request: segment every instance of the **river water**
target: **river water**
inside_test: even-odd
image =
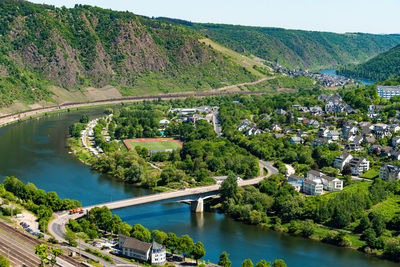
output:
[[[326,74],[328,74],[332,76],[337,76],[335,77],[340,76],[336,74],[336,70],[332,69],[328,69],[330,70],[320,70],[319,73]],[[364,83],[365,85],[369,85],[375,83],[374,81],[365,80],[359,79],[353,79],[356,81]]]
[[[214,212],[206,212],[202,214],[191,214],[186,204],[163,202],[122,209],[115,211],[123,220],[131,224],[139,223],[151,229],[158,229],[168,232],[174,232],[179,235],[188,234],[196,241],[200,240],[205,246],[207,252],[204,258],[216,263],[221,252],[225,250],[229,253],[234,266],[239,266],[244,259],[251,258],[254,263],[262,259],[271,261],[278,258],[284,259],[289,266],[332,267],[342,266],[363,267],[375,266],[390,267],[399,266],[393,263],[368,256],[353,250],[336,247],[318,242],[271,231],[237,222],[221,214]],[[100,115],[104,109],[94,109],[89,111],[75,111],[67,113],[55,114],[7,126],[0,129],[0,177],[13,175],[25,182],[32,182],[39,188],[47,190],[56,191],[60,197],[76,199],[87,205],[138,196],[152,193],[151,191],[137,188],[117,181],[111,177],[94,172],[87,166],[75,159],[73,155],[69,154],[66,145],[66,137],[69,125],[78,120],[83,112],[93,118]]]

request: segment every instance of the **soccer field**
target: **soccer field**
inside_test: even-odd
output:
[[[124,140],[125,146],[129,149],[133,149],[137,146],[143,147],[148,149],[149,150],[153,150],[172,149],[176,149],[182,147],[182,143],[180,141],[172,139],[162,138],[158,138],[154,139],[134,139]]]

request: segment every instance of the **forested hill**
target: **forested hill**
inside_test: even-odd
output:
[[[376,81],[383,81],[388,79],[392,79],[400,76],[400,45],[392,49],[377,56],[362,64],[356,65],[349,65],[338,69],[338,73],[351,77],[360,78]]]
[[[314,70],[317,69],[330,68],[337,65],[352,63],[361,63],[379,54],[392,48],[400,43],[400,35],[379,35],[356,33],[341,34],[325,32],[294,30],[289,30],[278,28],[256,27],[216,24],[201,24],[178,20],[170,20],[191,27],[202,34],[238,52],[246,54],[251,54],[270,61],[275,61],[277,57],[280,65],[291,68],[302,68]]]
[[[204,90],[258,79],[253,74],[198,40],[204,37],[192,29],[182,25],[167,23],[126,12],[118,12],[94,7],[78,5],[71,9],[35,4],[23,1],[0,0],[0,107],[10,105],[15,99],[33,102],[41,100],[51,101],[52,93],[46,85],[57,85],[69,90],[81,89],[89,86],[100,87],[107,85],[123,86],[122,94],[135,94],[137,89],[143,94],[191,90]]]

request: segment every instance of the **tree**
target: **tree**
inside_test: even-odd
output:
[[[170,249],[173,254],[178,247],[178,243],[179,239],[176,235],[176,234],[169,232],[171,233],[168,233],[166,241],[166,246]]]
[[[347,162],[343,167],[342,171],[342,175],[344,176],[351,175],[352,173],[351,167]]]
[[[333,225],[339,228],[342,228],[348,225],[351,221],[351,215],[349,211],[344,207],[335,207],[335,209],[332,217],[331,220],[332,225]]]
[[[387,258],[395,261],[399,261],[400,257],[400,238],[398,237],[394,238],[390,238],[386,240],[384,247],[384,253],[383,255]]]
[[[382,235],[386,227],[385,219],[383,215],[381,213],[377,212],[371,212],[369,215],[371,222],[372,228],[374,229],[377,236],[378,237]]]
[[[376,241],[377,240],[375,230],[371,228],[369,228],[365,230],[362,235],[362,238],[366,241],[367,245],[373,248],[375,247]]]
[[[229,259],[229,255],[226,251],[222,252],[219,258],[218,265],[219,265],[223,267],[230,267],[231,265],[231,261]]]
[[[314,235],[315,230],[315,226],[313,221],[308,219],[309,220],[306,220],[300,224],[300,232],[303,237],[310,237],[313,233]]]
[[[365,215],[361,215],[363,216],[361,217],[359,225],[356,228],[357,232],[362,232],[367,229],[371,227],[371,223],[369,218],[367,218],[369,217]]]
[[[63,251],[59,248],[48,247],[46,244],[35,245],[35,254],[41,259],[41,263],[38,265],[42,267],[46,265],[47,264],[51,264],[49,265],[53,266],[57,263],[56,258],[61,255],[62,255]],[[49,254],[50,251],[50,256]]]
[[[8,267],[10,266],[10,262],[9,261],[4,255],[0,255],[0,267]]]
[[[284,221],[288,221],[299,218],[303,214],[303,210],[302,206],[303,204],[303,200],[302,198],[298,196],[287,195],[285,196],[280,196],[276,198],[275,209],[276,210],[278,211],[280,216]]]
[[[232,174],[227,175],[229,176],[222,182],[220,189],[220,193],[223,200],[225,200],[229,198],[234,198],[235,200],[238,192],[238,186],[237,179],[236,175]]]
[[[105,108],[104,114],[109,115],[113,113],[113,109],[111,108],[107,108],[106,110]]]
[[[76,235],[72,231],[68,230],[64,233],[64,238],[68,243],[71,246],[76,247],[78,244],[76,240]]]
[[[272,267],[287,267],[286,262],[285,264],[284,260],[280,259],[276,259],[272,264]]]
[[[271,263],[269,262],[264,261],[266,260],[262,260],[256,264],[256,267],[271,267]]]
[[[150,242],[151,240],[151,234],[149,230],[140,224],[137,224],[133,226],[131,232],[131,237],[133,237],[140,240],[144,242]]]
[[[190,255],[193,249],[193,241],[188,235],[184,235],[179,239],[178,244],[178,249],[184,256],[186,255]]]
[[[203,245],[200,241],[199,241],[194,244],[193,249],[191,253],[191,254],[196,261],[196,266],[198,263],[198,259],[204,257],[206,252]]]
[[[160,244],[164,244],[165,243],[168,236],[167,235],[165,232],[157,230],[153,230],[151,234],[153,241],[154,241]]]
[[[87,115],[85,114],[83,114],[80,119],[80,123],[88,123],[89,121],[89,119]]]
[[[254,265],[252,261],[250,260],[252,259],[247,259],[243,261],[241,265],[241,267],[254,267]]]

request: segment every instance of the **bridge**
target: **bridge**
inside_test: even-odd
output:
[[[50,222],[49,227],[49,231],[57,240],[64,241],[63,235],[65,232],[65,225],[70,218],[75,219],[81,217],[95,207],[101,207],[105,206],[111,210],[157,202],[168,200],[190,203],[191,211],[196,212],[203,212],[203,207],[204,199],[205,199],[219,195],[220,184],[213,185],[174,191],[148,195],[139,197],[103,203],[85,207],[82,208],[84,212],[83,214],[79,214],[69,215],[67,211],[58,214],[54,214],[55,219]],[[273,174],[277,174],[278,170],[273,167],[273,163],[261,161],[259,161],[260,171],[260,176],[256,178],[239,181],[238,185],[242,187],[258,184],[263,179]],[[264,168],[268,171],[268,175],[264,175]]]
[[[166,200],[177,200],[189,202],[193,202],[202,199],[201,201],[212,196],[215,196],[219,194],[220,184],[213,185],[193,188],[181,190],[166,192],[127,199],[97,204],[91,206],[83,207],[83,211],[89,211],[95,207],[101,207],[105,206],[111,210],[116,209],[132,206],[144,204]],[[260,172],[260,176],[256,178],[252,179],[244,180],[238,182],[238,185],[242,187],[252,185],[258,184],[261,180],[273,174],[277,174],[278,170],[273,167],[273,163],[266,162],[259,160]],[[268,174],[264,177],[264,168],[268,170]],[[191,211],[198,211],[202,212],[203,208],[199,208]]]

